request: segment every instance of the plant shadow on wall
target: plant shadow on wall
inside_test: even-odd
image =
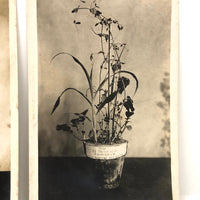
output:
[[[114,188],[119,186],[119,178],[120,178],[127,147],[127,141],[123,140],[122,136],[125,131],[132,129],[130,122],[135,110],[133,103],[133,98],[138,88],[138,80],[136,76],[133,72],[125,70],[125,63],[123,60],[123,55],[124,51],[127,47],[126,43],[116,41],[115,38],[114,32],[119,31],[123,31],[123,27],[117,19],[113,19],[105,16],[95,0],[89,3],[86,1],[80,0],[78,6],[72,10],[72,14],[76,15],[80,12],[84,12],[95,19],[95,24],[91,26],[92,34],[96,35],[97,40],[100,44],[100,48],[98,52],[91,52],[90,59],[91,65],[90,70],[76,57],[68,52],[60,52],[51,58],[51,62],[61,55],[66,55],[72,58],[75,63],[86,77],[88,85],[85,93],[75,88],[71,87],[65,89],[60,93],[54,106],[51,113],[52,115],[60,104],[61,99],[66,92],[71,91],[78,93],[88,103],[88,107],[78,113],[74,113],[74,118],[71,119],[69,123],[62,124],[58,124],[56,128],[57,131],[64,131],[68,134],[72,134],[75,138],[84,142],[86,154],[98,163],[97,167],[104,178],[101,182],[104,188]],[[98,69],[98,85],[95,87],[96,75],[94,77],[94,69]],[[81,20],[73,20],[74,26],[81,26]],[[91,125],[91,129],[87,132],[85,125],[88,121]],[[131,85],[134,87],[130,95],[127,90]],[[102,172],[102,168],[108,168],[107,172]],[[112,176],[109,178],[109,173]]]
[[[169,115],[170,107],[170,86],[169,73],[165,72],[164,74],[165,76],[160,84],[160,90],[164,99],[164,101],[161,101],[157,102],[157,106],[161,108],[164,116],[162,120],[164,125],[162,129],[164,134],[163,139],[162,137],[160,146],[166,151],[167,156],[169,156],[171,155],[170,150],[170,119]]]

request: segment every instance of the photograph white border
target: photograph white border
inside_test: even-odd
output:
[[[17,42],[17,15],[16,0],[9,0],[9,39],[10,71],[10,98],[11,120],[11,133],[10,131],[11,137],[11,159],[10,164],[11,162],[10,172],[11,176],[10,181],[10,199],[13,200],[18,200],[19,180],[19,123],[18,102],[18,63]]]
[[[170,60],[170,135],[171,157],[171,172],[172,188],[172,192],[173,200],[178,200],[180,199],[179,182],[179,166],[178,145],[178,77],[179,55],[179,1],[177,0],[172,0],[171,22],[171,39]]]
[[[28,80],[29,88],[28,86],[29,92],[29,200],[38,200],[38,191],[39,193],[38,186],[38,67],[37,69],[38,64],[38,60],[37,37],[37,0],[27,0],[27,36],[28,42],[27,46],[28,48]]]

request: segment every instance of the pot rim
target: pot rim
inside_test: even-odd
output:
[[[85,153],[87,157],[95,159],[101,159],[105,160],[115,159],[126,155],[127,154],[128,142],[129,141],[123,140],[122,139],[121,143],[117,144],[116,143],[112,144],[97,144],[89,142],[84,142],[84,153]]]
[[[87,141],[84,141],[83,143],[89,146],[97,146],[106,147],[115,146],[119,146],[125,143],[129,144],[128,143],[128,141],[123,139],[124,140],[119,140],[122,142],[118,143],[104,144],[99,143],[95,143]]]

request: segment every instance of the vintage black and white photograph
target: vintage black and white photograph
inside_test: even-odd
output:
[[[177,1],[167,0],[138,1],[134,0],[61,0],[57,1],[49,0],[36,0],[34,9],[35,21],[29,28],[29,36],[36,40],[29,40],[30,50],[29,54],[34,63],[30,65],[30,95],[32,108],[30,115],[32,119],[30,138],[30,182],[30,198],[35,200],[37,191],[39,200],[64,200],[68,199],[81,200],[95,199],[136,200],[178,200],[177,170],[172,174],[172,167],[176,168],[176,161],[172,164],[172,158],[176,160],[176,153],[177,143],[171,140],[172,137],[177,138],[177,133],[172,116],[176,116],[176,106],[172,109],[171,105],[176,105],[176,89],[176,80],[176,72],[176,57],[172,57],[172,53],[177,54],[176,40],[171,39],[176,36],[179,24],[173,24],[173,16],[178,23],[176,12]],[[37,49],[34,53],[31,48],[36,49],[36,45]],[[31,166],[36,166],[35,171]]]
[[[18,194],[18,104],[17,95],[18,91],[17,80],[17,45],[16,41],[17,37],[16,32],[16,6],[15,1],[11,0],[0,0],[0,47],[0,73],[1,77],[0,82],[0,92],[1,96],[0,103],[0,149],[1,147],[0,156],[0,200],[17,200]]]

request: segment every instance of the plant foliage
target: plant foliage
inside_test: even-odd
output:
[[[69,90],[73,90],[79,94],[88,102],[89,106],[87,109],[79,113],[74,113],[74,117],[69,123],[57,125],[56,129],[59,131],[65,131],[74,135],[77,139],[84,140],[88,140],[95,143],[111,144],[120,140],[122,135],[126,129],[131,130],[132,128],[129,124],[132,116],[134,113],[135,109],[133,105],[133,98],[138,88],[138,79],[134,73],[123,69],[125,64],[122,60],[123,54],[126,47],[126,43],[115,42],[113,34],[113,27],[116,27],[118,31],[122,31],[124,27],[115,19],[109,17],[105,17],[99,7],[96,0],[91,3],[87,1],[79,0],[79,4],[76,8],[72,9],[72,14],[76,14],[82,11],[87,12],[97,20],[92,26],[92,31],[97,37],[100,43],[100,48],[98,52],[92,52],[90,56],[91,65],[90,74],[87,69],[78,58],[67,52],[61,52],[52,57],[51,62],[59,56],[62,55],[69,55],[74,61],[79,66],[86,77],[88,84],[88,88],[86,94],[74,88],[66,88],[58,97],[52,110],[51,115],[55,112],[60,103],[62,95]],[[99,69],[99,78],[98,82],[99,84],[96,89],[93,86],[93,67]],[[91,130],[87,134],[84,128],[85,121],[91,122]],[[134,92],[132,94],[128,94],[127,89],[130,85],[135,86]],[[101,62],[97,64],[94,62],[97,56],[102,56]],[[77,25],[81,26],[81,21],[74,20],[73,22],[77,27]],[[78,136],[73,132],[74,128],[79,132]],[[89,118],[88,110],[92,111]],[[88,96],[88,92],[91,94]],[[133,79],[135,83],[132,82]]]

